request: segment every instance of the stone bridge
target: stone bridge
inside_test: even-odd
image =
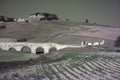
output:
[[[35,43],[23,42],[17,43],[19,42],[9,42],[5,43],[4,42],[0,43],[0,48],[4,50],[11,51],[11,50],[20,51],[32,53],[48,53],[52,51],[56,51],[55,50],[57,51],[64,48],[71,47],[86,47],[84,46],[70,45],[62,45],[54,43]]]
[[[90,42],[89,44],[83,41],[82,40],[81,44],[77,45],[63,45],[55,43],[37,43],[23,42],[0,42],[0,48],[4,50],[11,51],[18,51],[32,53],[40,54],[43,53],[48,53],[53,51],[57,51],[64,48],[79,48],[89,46]],[[97,45],[101,45],[104,44],[104,41],[100,42],[98,42],[92,43],[91,44],[96,46],[96,44],[97,43]]]

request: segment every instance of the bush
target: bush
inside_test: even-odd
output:
[[[30,21],[28,20],[24,21],[27,23]]]
[[[66,19],[66,21],[69,21],[69,19]]]
[[[120,52],[120,50],[116,50],[116,52]]]
[[[119,47],[120,47],[120,36],[116,39],[115,44],[114,46]]]
[[[17,39],[17,42],[24,42],[28,40],[25,38],[21,38],[23,39]]]
[[[88,18],[87,20],[86,18],[85,23],[89,23]]]

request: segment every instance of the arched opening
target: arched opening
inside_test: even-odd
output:
[[[11,51],[15,52],[17,50],[14,48],[9,48],[9,51]]]
[[[56,52],[58,50],[54,47],[53,47],[49,49],[50,54],[52,52]]]
[[[30,53],[31,53],[31,49],[27,46],[24,46],[21,50],[21,52]]]
[[[43,54],[44,53],[44,49],[40,47],[39,46],[36,50],[36,54]]]
[[[1,46],[0,49],[0,50],[4,50]]]

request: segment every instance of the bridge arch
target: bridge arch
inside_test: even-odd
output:
[[[27,46],[23,46],[21,49],[21,52],[30,53],[31,53],[31,49]]]
[[[4,50],[1,46],[0,49],[0,50]]]
[[[50,54],[52,52],[56,52],[57,50],[57,48],[55,47],[51,47],[49,50]]]
[[[44,49],[45,48],[39,47],[37,48],[36,49],[36,54],[43,54],[44,53]]]
[[[8,51],[14,51],[15,53],[16,49],[12,47],[8,49],[10,50]]]

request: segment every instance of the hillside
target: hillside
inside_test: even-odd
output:
[[[89,35],[85,35],[88,34],[86,33],[91,34],[87,32],[92,32],[92,35],[97,33],[94,32],[102,33],[101,34],[106,34],[104,33],[99,32],[100,30],[102,31],[103,29],[101,28],[109,28],[108,26],[94,25],[88,24],[84,24],[77,22],[66,21],[62,21],[58,20],[59,21],[44,21],[38,22],[34,21],[30,23],[22,22],[16,22],[6,23],[7,27],[8,28],[2,29],[0,29],[0,38],[8,38],[19,39],[26,38],[28,42],[53,42],[63,44],[79,44],[84,40],[89,42],[100,41],[104,39],[111,43],[111,42],[116,39],[110,39],[103,36],[102,38],[100,34],[100,36],[99,38],[98,35],[94,36]],[[109,36],[112,34],[107,34]],[[110,28],[112,28],[111,26]],[[110,32],[112,33],[112,31]],[[114,38],[116,38],[115,36]]]
[[[67,23],[63,23],[59,22],[60,23],[56,22],[41,22],[37,23],[39,22],[25,23],[26,22],[20,23],[15,22],[11,23],[6,23],[7,27],[6,29],[0,29],[0,37],[3,38],[18,38],[16,39],[23,38],[27,38],[30,42],[30,40],[35,41],[39,38],[40,39],[36,42],[43,42],[47,40],[51,37],[57,35],[58,33],[62,33],[68,31],[69,31],[69,25],[71,24]]]

